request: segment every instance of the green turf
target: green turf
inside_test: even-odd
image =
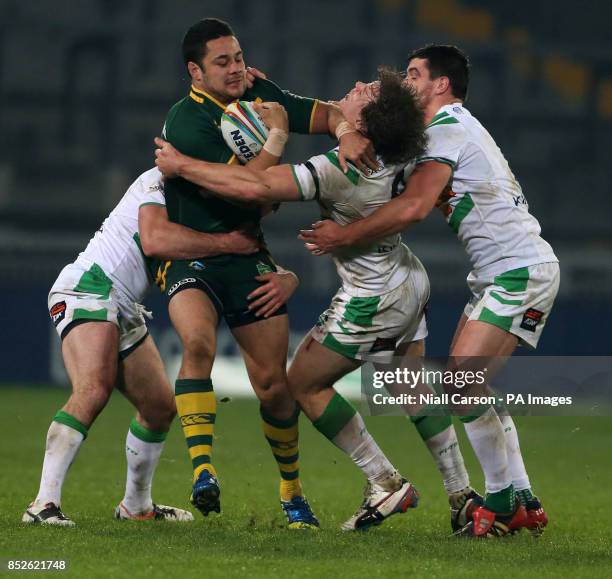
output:
[[[499,541],[465,541],[449,538],[448,510],[439,477],[412,425],[400,417],[368,419],[369,429],[398,468],[418,486],[422,497],[419,509],[393,518],[369,533],[341,534],[337,527],[360,504],[363,481],[359,472],[302,417],[301,451],[303,480],[310,500],[323,526],[319,533],[284,530],[283,517],[278,505],[276,468],[260,430],[256,402],[239,399],[219,405],[214,454],[222,485],[222,516],[200,517],[190,524],[116,522],[110,517],[122,494],[125,472],[123,444],[132,409],[121,397],[115,396],[91,432],[67,479],[61,506],[78,523],[75,529],[28,527],[19,522],[24,509],[37,491],[48,422],[67,394],[63,390],[0,388],[2,419],[0,423],[0,558],[61,558],[69,561],[69,571],[61,576],[102,577],[270,577],[449,577],[500,576],[612,577],[612,510],[609,491],[612,474],[612,424],[608,418],[533,418],[518,420],[524,454],[536,492],[541,495],[552,521],[545,535],[537,541],[526,534]],[[181,431],[174,425],[156,477],[153,496],[158,502],[187,508],[191,471]],[[477,473],[472,452],[462,438],[465,457],[471,472]],[[482,489],[482,476],[473,474],[473,482]]]

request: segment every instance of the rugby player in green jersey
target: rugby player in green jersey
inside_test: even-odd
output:
[[[219,487],[211,456],[216,407],[211,376],[216,346],[216,329],[220,319],[224,318],[240,347],[252,386],[260,401],[264,432],[280,471],[280,497],[290,528],[315,528],[318,523],[303,495],[299,477],[298,428],[298,408],[287,388],[286,364],[288,345],[288,317],[284,306],[265,318],[256,315],[248,296],[258,289],[259,282],[253,277],[276,271],[276,267],[267,249],[250,256],[225,255],[200,260],[167,262],[161,265],[157,276],[160,287],[168,295],[170,317],[183,345],[182,364],[175,387],[177,408],[192,460],[194,479],[191,502],[205,515],[212,511],[220,512]],[[237,99],[280,103],[287,110],[288,128],[291,132],[336,134],[341,140],[341,152],[360,166],[376,167],[368,140],[354,132],[344,132],[346,124],[333,106],[283,91],[268,80],[256,78],[251,89],[246,86],[246,69],[241,48],[231,28],[224,22],[211,18],[198,21],[187,31],[182,44],[183,56],[192,84],[188,95],[172,107],[166,119],[163,136],[183,153],[206,161],[232,164],[237,160],[224,141],[218,125],[225,106]],[[209,195],[201,188],[182,179],[175,179],[167,183],[166,198],[169,217],[173,221],[207,233],[227,232],[260,222],[261,208],[230,203]],[[274,126],[264,150],[250,164],[259,170],[278,163],[287,137],[279,126]]]

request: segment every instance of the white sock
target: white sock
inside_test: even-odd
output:
[[[519,444],[518,435],[515,425],[511,416],[499,416],[504,432],[507,456],[513,483],[515,491],[530,489],[531,487],[528,475],[526,471]]]
[[[153,507],[151,494],[152,480],[165,442],[147,442],[134,435],[130,428],[127,435],[126,442],[127,476],[125,495],[122,503],[131,514],[144,514],[150,512]]]
[[[367,430],[364,421],[358,412],[351,419],[334,438],[332,442],[350,456],[353,461],[362,471],[370,482],[374,484],[383,481],[393,475],[397,471],[384,454]]]
[[[59,507],[61,503],[61,494],[63,485],[68,469],[74,460],[84,438],[82,433],[64,424],[54,421],[50,425],[47,436],[46,448],[39,491],[34,503],[41,505],[51,502]]]
[[[453,424],[443,431],[424,441],[430,452],[442,476],[445,489],[448,494],[459,492],[469,486],[469,478],[459,446],[457,436]]]
[[[499,418],[492,407],[490,408],[478,418],[470,422],[464,424],[465,430],[485,475],[485,488],[487,493],[496,493],[506,488],[512,484],[512,478],[508,462],[504,432]]]

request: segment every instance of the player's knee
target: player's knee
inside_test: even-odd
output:
[[[271,375],[257,384],[256,389],[258,396],[263,407],[273,411],[278,410],[282,408],[293,407],[294,405],[293,399],[289,392],[286,379],[283,377],[275,377]]]
[[[212,364],[215,354],[215,342],[207,337],[194,333],[182,337],[183,351],[183,359],[191,363],[208,364]]]
[[[152,402],[141,408],[138,408],[139,414],[145,426],[150,429],[156,431],[164,432],[168,431],[176,414],[176,407],[174,397],[160,397],[152,399]]]
[[[108,385],[96,382],[92,382],[85,384],[81,384],[74,388],[73,393],[70,398],[69,404],[77,408],[79,415],[83,417],[83,422],[89,424],[93,422],[109,401],[112,390]]]

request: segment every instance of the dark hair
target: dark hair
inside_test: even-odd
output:
[[[375,150],[385,163],[396,164],[404,163],[422,154],[426,147],[426,139],[424,131],[424,120],[422,111],[409,87],[403,83],[402,74],[385,68],[379,70],[379,93],[377,99],[367,104],[361,111],[361,116],[365,126],[365,134],[371,140]]]
[[[438,78],[444,76],[448,77],[451,88],[452,95],[464,101],[467,97],[470,72],[470,66],[468,57],[464,52],[454,45],[437,45],[431,44],[417,50],[412,53],[408,58],[408,62],[415,58],[426,59],[428,68],[432,79]]]
[[[200,65],[207,52],[207,48],[206,44],[208,41],[227,36],[234,36],[234,32],[227,22],[214,18],[207,18],[199,21],[190,27],[185,34],[182,43],[182,53],[184,62],[187,67],[188,62],[193,62]]]

